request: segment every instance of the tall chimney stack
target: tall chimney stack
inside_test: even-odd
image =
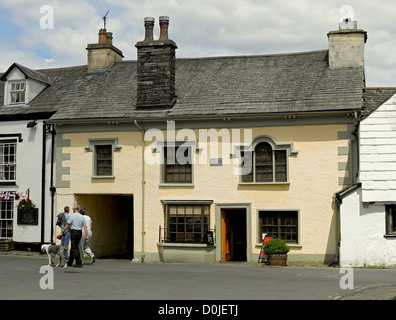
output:
[[[154,18],[148,17],[144,19],[145,29],[145,39],[136,44],[138,53],[137,78],[137,108],[148,109],[171,109],[176,101],[175,86],[175,61],[176,63],[175,52],[177,47],[174,41],[168,39],[168,35],[169,17],[161,16],[159,20],[160,22],[160,38],[157,40],[153,40],[153,36]]]
[[[112,45],[113,36],[111,32],[107,32],[106,29],[99,29],[99,38],[98,43],[94,44],[88,44],[87,48],[88,52],[88,70],[102,69],[106,69],[111,66],[115,62],[122,61],[123,56],[122,51]]]
[[[329,50],[329,67],[339,68],[340,67],[364,67],[364,47],[367,40],[367,32],[361,29],[357,29],[357,22],[348,18],[339,23],[339,30],[328,32]]]

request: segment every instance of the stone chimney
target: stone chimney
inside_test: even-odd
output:
[[[122,61],[123,55],[121,51],[112,45],[113,36],[111,32],[107,32],[106,29],[99,29],[99,40],[97,44],[88,44],[87,48],[88,52],[88,70],[102,69],[106,69],[111,66],[115,62]]]
[[[345,19],[339,23],[339,30],[328,32],[329,50],[329,67],[339,68],[340,67],[364,67],[364,47],[367,40],[367,32],[361,29],[357,29],[357,22],[350,19]]]
[[[160,36],[158,40],[153,40],[153,36],[154,18],[148,17],[144,18],[145,32],[145,39],[136,44],[138,56],[137,59],[137,107],[145,109],[155,109],[172,108],[176,101],[175,86],[175,52],[177,47],[174,41],[168,39],[168,35],[169,17],[165,16],[159,17],[160,31]]]

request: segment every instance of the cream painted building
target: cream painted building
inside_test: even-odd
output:
[[[99,33],[99,44],[88,44],[88,66],[65,68],[63,77],[54,79],[52,86],[66,89],[56,100],[56,112],[48,121],[56,130],[55,171],[56,211],[60,212],[64,206],[79,203],[93,220],[92,248],[97,257],[122,256],[138,261],[189,262],[212,262],[230,260],[257,262],[264,233],[284,239],[292,248],[288,259],[332,262],[338,262],[338,213],[334,204],[334,194],[356,182],[358,168],[356,127],[362,107],[364,83],[364,48],[367,33],[346,22],[336,31],[329,32],[329,49],[311,52],[270,55],[176,59],[177,44],[168,37],[168,17],[160,17],[160,39],[153,40],[154,18],[145,18],[145,39],[136,43],[138,61],[123,60],[122,52],[112,45],[112,34],[102,29]],[[39,95],[45,98],[46,90]]]

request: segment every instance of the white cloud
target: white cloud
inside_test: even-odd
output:
[[[99,29],[103,26],[102,16],[109,10],[107,25],[108,31],[113,32],[113,44],[124,52],[125,60],[136,60],[135,43],[144,39],[144,17],[153,16],[156,20],[154,35],[159,36],[158,16],[165,15],[170,17],[169,37],[178,44],[177,57],[264,54],[296,52],[327,49],[327,31],[338,29],[338,23],[344,14],[340,12],[341,6],[346,5],[345,1],[305,0],[195,0],[69,0],[50,0],[44,3],[40,0],[0,0],[0,8],[5,9],[0,15],[0,25],[3,29],[3,36],[0,32],[0,48],[2,55],[0,62],[0,70],[6,70],[15,60],[32,68],[67,66],[86,64],[86,44],[97,42]],[[352,7],[359,27],[368,31],[368,41],[366,45],[366,64],[369,86],[396,86],[396,75],[395,60],[396,45],[393,40],[393,36],[396,32],[396,25],[393,21],[396,10],[396,3],[390,0],[382,0],[380,5],[376,2],[365,0],[352,0],[347,3]],[[40,7],[45,4],[52,6],[54,10],[54,30],[42,30],[39,25],[41,16]]]

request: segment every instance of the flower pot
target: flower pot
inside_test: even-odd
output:
[[[14,242],[11,240],[0,240],[0,252],[6,252],[14,250]]]
[[[287,266],[287,254],[270,254],[272,255],[268,255],[268,264],[274,266]]]

